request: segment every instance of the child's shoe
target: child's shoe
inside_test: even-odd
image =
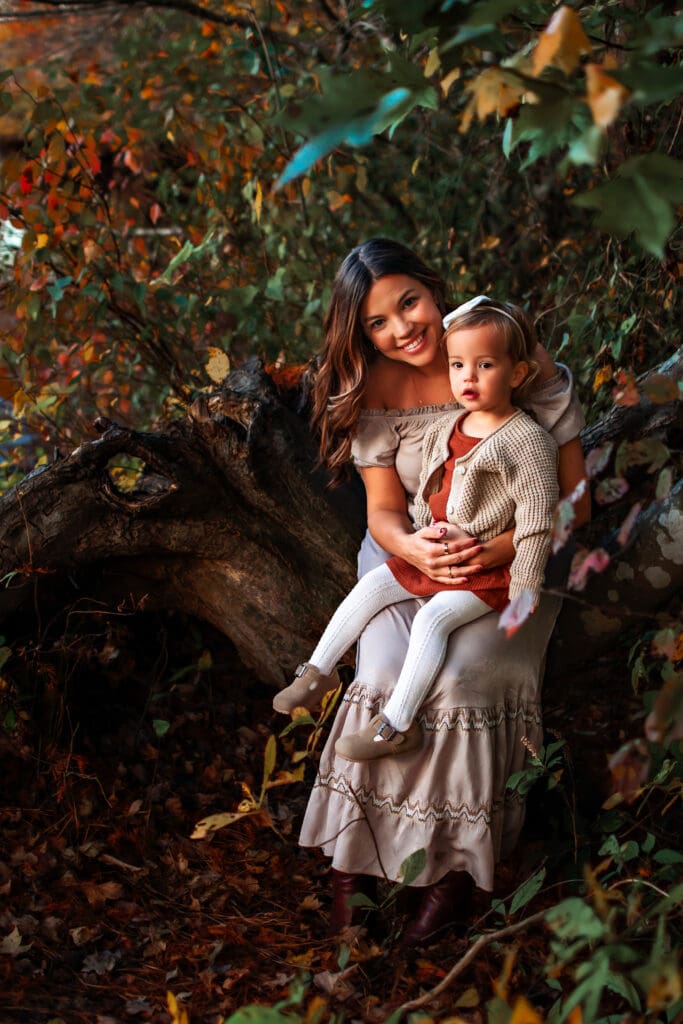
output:
[[[373,760],[392,755],[406,754],[418,750],[422,743],[422,731],[415,721],[404,734],[394,729],[383,715],[378,714],[370,722],[368,726],[354,734],[339,737],[335,745],[335,753],[346,759],[358,762]]]
[[[273,698],[273,707],[276,712],[287,714],[291,713],[296,707],[303,707],[310,711],[318,709],[327,693],[336,689],[341,683],[336,669],[329,675],[322,674],[314,665],[304,662],[296,668],[294,681]]]

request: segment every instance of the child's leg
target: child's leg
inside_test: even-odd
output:
[[[410,726],[442,666],[450,634],[458,628],[490,612],[491,607],[470,591],[442,591],[433,596],[417,613],[412,624],[409,645],[405,661],[395,688],[383,712],[384,716],[398,732],[405,732]]]
[[[400,585],[386,565],[381,565],[361,578],[334,613],[309,661],[313,665],[323,674],[329,675],[345,652],[355,643],[369,621],[382,610],[388,606],[415,597]]]

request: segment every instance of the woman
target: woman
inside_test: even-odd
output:
[[[346,692],[322,756],[299,839],[302,846],[319,846],[332,860],[334,887],[331,931],[352,923],[348,897],[367,888],[368,877],[398,879],[401,863],[416,850],[425,850],[426,864],[416,883],[422,889],[420,906],[403,939],[417,945],[463,914],[474,885],[491,891],[495,863],[516,841],[523,819],[523,803],[506,793],[506,779],[525,762],[524,736],[539,745],[541,733],[540,689],[545,649],[559,608],[559,599],[545,596],[531,619],[508,641],[497,627],[496,612],[458,630],[449,643],[445,662],[418,717],[426,739],[420,750],[401,758],[358,763],[335,757],[334,746],[341,735],[361,730],[384,706],[398,677],[408,643],[411,622],[422,601],[406,601],[377,615],[364,632],[358,646],[356,677]],[[448,310],[444,282],[408,248],[389,240],[373,239],[350,252],[337,273],[325,324],[325,345],[314,394],[314,422],[319,432],[322,458],[338,479],[351,456],[360,471],[367,493],[368,530],[359,554],[359,575],[397,554],[436,581],[449,582],[509,562],[514,554],[510,531],[484,544],[466,535],[445,545],[436,526],[415,531],[410,517],[421,465],[421,441],[428,426],[454,406],[441,338],[443,316]],[[583,421],[568,378],[539,346],[540,383],[526,405],[559,444],[559,491],[569,494],[585,473],[578,433]],[[586,503],[577,508],[577,523],[588,517]]]

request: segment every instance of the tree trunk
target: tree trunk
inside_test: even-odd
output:
[[[0,501],[0,574],[7,584],[0,594],[0,621],[31,615],[39,634],[50,616],[81,601],[104,602],[109,607],[181,609],[214,625],[232,640],[243,663],[270,684],[281,684],[316,641],[329,616],[355,579],[355,555],[364,527],[364,502],[358,479],[331,491],[316,464],[316,452],[305,414],[308,380],[306,372],[295,386],[277,386],[257,359],[230,375],[222,390],[196,403],[186,419],[172,423],[163,433],[135,433],[101,420],[102,436],[31,475]],[[681,485],[641,515],[629,542],[601,575],[591,575],[578,603],[566,601],[555,645],[566,667],[605,648],[633,616],[649,616],[665,606],[680,587],[683,571]],[[586,433],[588,447],[627,437],[658,436],[680,445],[680,401],[656,405],[645,398],[636,408],[617,411]],[[110,468],[120,455],[141,459],[145,469],[134,488],[126,494]],[[681,380],[681,352],[660,369],[675,381]],[[589,532],[594,538],[601,528],[599,518]]]

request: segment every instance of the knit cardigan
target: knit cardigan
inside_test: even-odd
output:
[[[559,494],[557,470],[557,445],[547,432],[521,410],[517,410],[501,425],[475,445],[466,455],[455,460],[451,489],[447,501],[447,519],[472,536],[487,541],[514,525],[515,556],[511,565],[509,595],[511,599],[526,589],[532,591],[535,604],[539,597],[550,547],[552,520]],[[440,489],[444,464],[449,456],[449,441],[456,423],[467,411],[461,409],[441,417],[426,433],[423,446],[423,462],[414,509],[415,529],[429,525],[433,520],[427,498]]]

